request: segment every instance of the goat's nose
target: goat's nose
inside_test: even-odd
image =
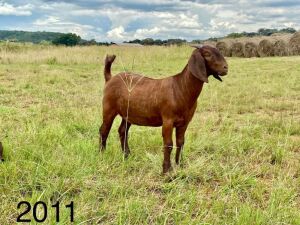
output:
[[[227,70],[228,70],[228,66],[226,65],[224,65],[224,69]]]

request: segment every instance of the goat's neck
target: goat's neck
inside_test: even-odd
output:
[[[204,82],[198,79],[194,76],[191,73],[188,69],[188,68],[187,64],[186,66],[181,73],[176,76],[177,90],[174,91],[177,92],[178,96],[179,97],[183,99],[188,107],[192,107],[196,102],[198,97],[200,94],[202,90],[203,84]]]

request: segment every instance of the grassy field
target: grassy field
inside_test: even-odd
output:
[[[101,99],[104,83],[102,62],[106,53],[114,53],[118,56],[113,68],[114,75],[124,69],[142,73],[152,77],[163,77],[177,73],[184,67],[192,50],[190,47],[145,47],[141,48],[111,47],[76,47],[72,48],[43,46],[0,48],[0,139],[3,143],[6,162],[0,164],[0,225],[16,224],[16,219],[22,210],[17,209],[18,202],[25,200],[34,203],[40,200],[48,204],[48,218],[45,224],[55,224],[55,213],[49,207],[57,201],[66,204],[75,201],[75,224],[267,224],[300,224],[300,57],[264,58],[228,58],[229,74],[222,83],[212,78],[205,86],[199,98],[197,111],[188,129],[181,168],[173,164],[174,171],[167,176],[162,176],[162,141],[160,128],[132,126],[129,138],[132,155],[125,161],[120,149],[117,129],[120,122],[119,117],[115,122],[109,137],[107,151],[101,155],[98,150],[98,129],[101,123]],[[69,211],[62,207],[60,224],[69,224]],[[23,218],[32,218],[32,212]]]

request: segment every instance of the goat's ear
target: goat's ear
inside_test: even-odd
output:
[[[206,70],[205,63],[204,59],[199,50],[195,50],[191,56],[188,62],[188,68],[189,70],[192,74],[194,76],[200,80],[204,82],[208,83],[207,71]]]

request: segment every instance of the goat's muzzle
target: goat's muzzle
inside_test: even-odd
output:
[[[227,70],[224,70],[224,71],[216,73],[217,74],[213,74],[213,77],[218,80],[222,82],[222,80],[220,76],[224,76],[227,75]]]

